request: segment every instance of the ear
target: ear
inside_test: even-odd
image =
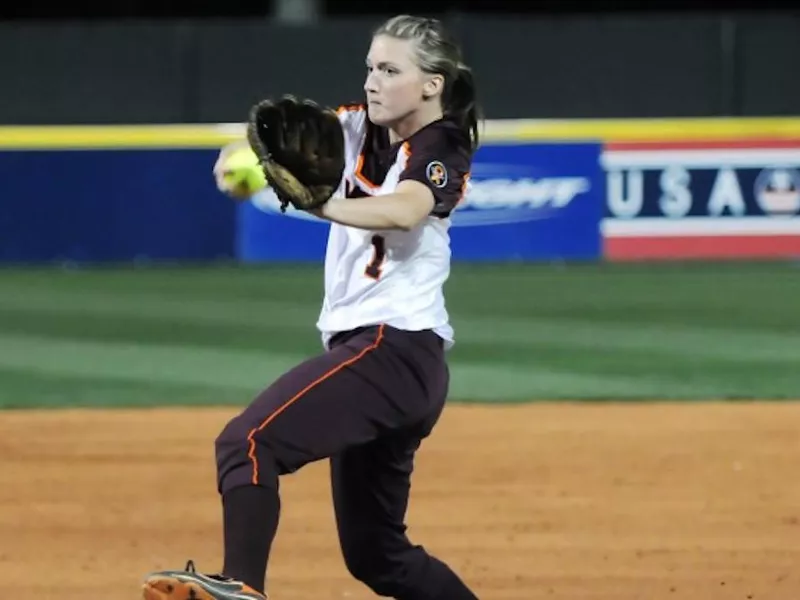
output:
[[[423,85],[423,99],[427,100],[441,94],[444,88],[444,77],[439,74],[432,74],[427,77]]]

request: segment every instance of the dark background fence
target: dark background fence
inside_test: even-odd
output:
[[[333,104],[360,98],[364,58],[371,29],[386,16],[325,18],[309,24],[288,24],[265,18],[35,21],[23,20],[0,22],[0,124],[84,124],[242,121],[250,104],[261,97],[290,91]],[[694,13],[622,13],[509,15],[452,14],[446,18],[464,42],[467,58],[475,70],[487,118],[538,118],[793,115],[800,113],[800,15],[796,12]]]

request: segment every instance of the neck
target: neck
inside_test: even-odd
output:
[[[412,112],[394,124],[389,129],[389,135],[390,143],[395,143],[407,139],[424,127],[433,122],[442,118],[443,114],[442,109],[438,109],[426,111],[420,110]]]

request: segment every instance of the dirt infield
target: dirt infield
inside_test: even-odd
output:
[[[534,405],[520,406],[450,406],[434,436],[422,447],[409,519],[411,537],[451,562],[485,599],[721,599],[796,600],[800,592],[800,404]],[[233,410],[188,410],[24,412],[0,413],[0,597],[4,600],[137,600],[140,579],[148,570],[179,566],[189,557],[208,571],[220,567],[221,515],[214,485],[213,439]],[[337,548],[330,505],[326,463],[319,463],[283,480],[284,510],[269,575],[275,600],[357,600],[375,597],[347,574]]]

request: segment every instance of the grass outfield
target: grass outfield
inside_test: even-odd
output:
[[[573,265],[456,265],[447,286],[448,302],[458,341],[451,354],[453,376],[451,394],[453,401],[519,401],[535,399],[800,398],[800,270],[794,263],[715,264]],[[315,323],[321,299],[322,269],[307,267],[195,267],[63,269],[0,269],[0,406],[242,404],[287,367],[321,350]]]

